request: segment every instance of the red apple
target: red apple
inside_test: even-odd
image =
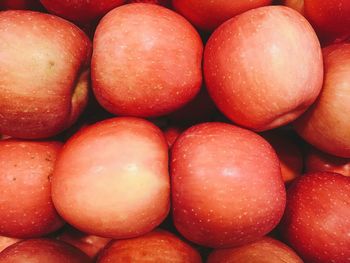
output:
[[[341,263],[348,262],[350,257],[350,208],[349,204],[350,196],[350,178],[338,174],[326,172],[316,172],[299,177],[288,190],[286,210],[281,224],[282,228],[281,231],[285,239],[307,263]]]
[[[13,137],[26,138],[41,138],[53,136],[71,125],[78,117],[84,108],[87,101],[89,75],[90,41],[82,31],[74,25],[60,18],[46,14],[28,11],[6,11],[0,13],[0,132]]]
[[[295,123],[296,130],[305,140],[319,149],[330,154],[346,158],[350,158],[350,124],[348,114],[350,110],[350,44],[343,43],[329,46],[323,50],[325,69],[325,79],[322,91],[316,103],[300,118]]]
[[[169,126],[171,127],[167,127],[163,132],[165,138],[168,144],[168,145],[170,149],[176,140],[180,135],[183,132],[184,128],[175,126]]]
[[[228,247],[242,245],[260,238],[269,232],[276,226],[283,214],[285,203],[285,189],[281,175],[278,158],[270,145],[263,138],[252,132],[229,124],[221,123],[207,123],[194,126],[183,133],[174,144],[172,149],[171,170],[173,215],[174,223],[179,232],[188,239],[198,244],[210,247]]]
[[[230,1],[224,0],[214,0],[216,1],[208,0],[172,0],[174,9],[185,17],[198,28],[209,31],[213,30],[227,20],[237,15],[252,9],[263,6],[271,4],[272,0],[249,0],[251,1],[241,0]]]
[[[318,33],[321,39],[323,39],[326,43],[328,42],[339,41],[344,40],[350,37],[350,2],[347,0],[329,0],[325,1],[315,0],[284,0],[285,5],[295,9],[303,14],[310,22],[314,27]]]
[[[169,210],[170,188],[168,170],[168,147],[161,130],[148,121],[140,119],[127,117],[121,117],[103,121],[81,130],[66,143],[58,158],[52,180],[52,196],[56,209],[66,221],[81,231],[94,235],[118,239],[138,236],[150,231],[161,223],[167,215]]]
[[[17,243],[17,242],[21,241],[21,239],[13,238],[4,236],[0,236],[0,252],[1,252],[5,249],[13,244]]]
[[[0,263],[90,263],[91,261],[88,256],[79,250],[63,242],[55,240],[45,239],[29,239],[14,244],[6,249],[0,253]]]
[[[0,142],[0,190],[1,194],[0,199],[0,235],[21,238],[29,238],[42,236],[52,232],[60,228],[63,224],[52,203],[50,187],[50,178],[54,169],[54,165],[58,152],[61,148],[61,144],[54,142],[36,142],[13,140],[4,140]]]
[[[131,262],[136,263],[149,262],[184,263],[201,263],[202,261],[198,252],[188,244],[169,232],[162,230],[155,230],[143,236],[131,239],[113,241],[101,254],[97,262],[100,263],[105,263],[109,262],[118,263]]]
[[[123,4],[125,0],[71,0],[40,0],[41,2],[48,11],[54,14],[62,17],[69,20],[77,22],[81,24],[86,24],[95,20],[101,17],[111,10]]]
[[[72,228],[67,228],[65,231],[58,236],[58,239],[67,243],[79,249],[85,253],[91,258],[94,259],[98,254],[111,240],[110,238],[105,238],[87,234],[79,231]]]
[[[348,158],[342,158],[330,155],[317,150],[313,148],[308,150],[308,152],[306,156],[305,165],[306,172],[315,172],[319,171],[328,172],[332,172],[341,174],[345,176],[350,176],[350,159]]]
[[[297,143],[292,137],[292,134],[286,131],[274,131],[268,132],[261,135],[272,145],[275,150],[279,158],[280,162],[282,176],[285,183],[289,183],[297,177],[302,174],[303,170],[303,156],[301,147]]]
[[[276,240],[269,237],[265,237],[257,241],[237,248],[221,249],[214,250],[209,256],[207,263],[224,263],[222,262],[231,263],[286,263],[303,263],[302,259],[290,248],[281,242]]]
[[[220,110],[230,119],[240,125],[258,131],[268,130],[283,125],[292,121],[302,114],[316,99],[322,87],[323,73],[322,55],[319,42],[315,33],[309,23],[298,13],[292,9],[280,6],[270,6],[251,10],[231,19],[218,28],[212,35],[206,45],[204,57],[204,75],[209,93]]]
[[[187,103],[199,92],[202,80],[201,64],[203,44],[196,30],[182,17],[169,9],[156,5],[139,3],[122,6],[113,10],[102,19],[96,30],[94,41],[94,49],[92,61],[92,80],[95,95],[102,106],[114,114],[147,117],[154,117],[167,114],[174,111]]]
[[[126,2],[131,3],[145,3],[156,4],[161,5],[167,7],[171,7],[171,0],[129,0]]]

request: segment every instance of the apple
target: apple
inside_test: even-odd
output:
[[[303,156],[301,147],[299,146],[291,133],[287,131],[275,130],[263,133],[262,135],[272,146],[275,150],[279,158],[280,162],[282,176],[285,183],[289,183],[297,177],[302,174],[303,170]]]
[[[304,114],[295,122],[295,127],[300,136],[304,138],[309,143],[321,150],[332,155],[348,158],[350,157],[350,123],[348,120],[348,113],[350,110],[350,43],[338,44],[329,46],[323,49],[324,62],[325,66],[325,79],[322,91],[316,103]]]
[[[13,238],[4,236],[0,236],[0,252],[1,252],[5,249],[13,244],[17,243],[17,242],[21,241],[21,239]]]
[[[196,250],[173,234],[163,230],[155,230],[147,234],[136,238],[121,240],[117,240],[108,245],[102,252],[97,261],[97,263],[105,263],[109,262],[118,263],[131,262],[135,263],[150,262],[199,263],[203,262],[199,254]]]
[[[92,262],[89,257],[79,250],[72,246],[60,241],[47,239],[29,239],[14,244],[4,250],[0,254],[0,263],[57,263],[90,263]]]
[[[89,234],[117,239],[134,237],[147,233],[159,225],[168,214],[170,202],[170,187],[168,169],[168,146],[160,129],[146,120],[129,117],[122,117],[105,120],[83,129],[68,140],[58,158],[52,178],[52,196],[55,207],[61,216],[69,223],[78,229]]]
[[[215,250],[210,254],[208,258],[207,263],[221,263],[225,262],[244,263],[286,263],[303,263],[302,259],[290,248],[281,242],[277,240],[273,239],[269,237],[263,237],[257,241],[236,248],[220,249]]]
[[[280,170],[278,157],[268,142],[253,132],[230,124],[220,123],[204,123],[192,127],[184,132],[176,141],[172,148],[171,161],[172,203],[172,211],[174,223],[178,231],[190,241],[207,247],[222,248],[242,245],[254,241],[268,233],[277,225],[283,214],[285,203],[285,189]]]
[[[129,3],[145,3],[156,4],[161,5],[167,7],[171,7],[171,0],[130,0],[126,2]]]
[[[302,114],[316,99],[321,90],[323,77],[323,69],[321,48],[315,32],[307,21],[297,12],[289,8],[281,6],[269,6],[255,9],[246,12],[231,19],[218,28],[211,36],[205,47],[204,58],[204,76],[209,93],[220,110],[230,119],[239,125],[258,131],[269,130],[283,125],[292,121]]]
[[[350,2],[347,0],[329,0],[325,1],[313,0],[283,0],[285,5],[295,9],[303,14],[309,21],[314,27],[318,33],[321,39],[326,43],[337,41],[341,41],[346,39],[350,37]]]
[[[42,236],[55,231],[63,225],[63,222],[57,213],[52,203],[50,187],[50,178],[53,172],[55,161],[59,151],[61,148],[61,144],[56,142],[35,142],[19,140],[4,140],[0,142],[0,190],[1,194],[0,201],[0,235],[19,238],[30,238]]]
[[[49,12],[80,24],[87,24],[103,16],[111,10],[123,4],[124,4],[125,0],[77,0],[73,1],[69,0],[39,0],[43,5]]]
[[[286,210],[281,225],[281,232],[284,238],[307,263],[327,263],[331,262],[338,263],[348,262],[350,257],[350,208],[349,204],[350,194],[350,178],[335,173],[323,172],[316,172],[307,174],[296,179],[288,190]]]
[[[197,27],[204,30],[209,31],[213,30],[219,26],[224,22],[229,19],[235,16],[252,9],[263,6],[270,5],[272,2],[272,0],[249,0],[251,1],[241,0],[236,1],[218,0],[213,1],[211,0],[172,0],[173,5],[175,10],[181,14]]]
[[[341,174],[345,176],[350,176],[350,159],[348,158],[343,158],[334,156],[321,152],[314,148],[310,148],[307,153],[306,157],[305,158],[305,168],[306,172],[315,172],[319,171],[328,172],[332,172]]]
[[[86,105],[88,93],[90,53],[91,45],[87,36],[76,26],[60,18],[50,15],[37,12],[19,10],[0,12],[0,133],[19,138],[32,139],[49,137],[57,134],[74,123]]]
[[[111,240],[110,238],[105,238],[83,233],[77,230],[70,227],[71,228],[68,228],[57,237],[57,239],[65,242],[79,249],[88,255],[92,259],[96,258],[98,254]]]
[[[106,15],[101,21],[97,28],[95,35],[91,69],[94,94],[101,105],[113,114],[143,117],[155,117],[171,113],[189,102],[199,92],[202,80],[201,63],[203,45],[199,35],[189,22],[174,12],[161,6],[141,3],[136,3],[118,7]]]
[[[176,140],[180,135],[183,132],[184,128],[175,126],[168,126],[163,132],[165,138],[168,144],[168,145],[170,149]]]

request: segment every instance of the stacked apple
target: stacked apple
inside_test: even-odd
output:
[[[0,10],[0,173],[0,263],[41,262],[59,263],[112,262],[182,262],[237,263],[279,262],[350,263],[350,42],[350,1],[281,1],[286,7],[268,0],[241,1],[181,0],[166,1],[82,0],[1,1]]]

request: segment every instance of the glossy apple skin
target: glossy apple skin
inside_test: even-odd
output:
[[[207,263],[248,263],[246,262],[253,263],[303,263],[302,259],[290,248],[281,242],[277,240],[273,239],[269,237],[264,237],[259,240],[240,247],[235,248],[221,249],[214,250],[209,256]]]
[[[201,263],[202,261],[201,257],[197,251],[172,233],[162,230],[155,230],[147,234],[136,238],[130,239],[113,241],[109,246],[104,249],[96,263],[105,263],[109,262],[118,263],[130,262],[137,263],[147,262],[172,263]]]
[[[60,18],[51,15],[29,11],[19,10],[15,11],[7,11],[0,13],[0,132],[14,137],[29,139],[50,137],[57,134],[72,124],[79,116],[87,102],[89,77],[88,69],[90,60],[91,43],[86,35],[74,25]]]
[[[168,169],[168,147],[161,130],[146,120],[128,117],[109,119],[90,126],[80,131],[66,143],[57,160],[52,180],[52,196],[56,209],[66,221],[81,231],[94,235],[118,239],[139,236],[152,230],[164,220],[169,211],[170,189]]]
[[[125,0],[79,0],[75,1],[67,0],[39,0],[49,12],[62,17],[69,20],[82,24],[86,24],[95,20],[101,17],[107,13],[111,10],[123,4],[124,4]]]
[[[204,56],[204,76],[209,93],[218,107],[229,119],[238,124],[257,131],[269,130],[283,125],[292,121],[302,114],[315,100],[322,87],[323,73],[322,55],[320,45],[316,35],[309,23],[298,13],[292,9],[281,6],[267,6],[248,11],[231,19],[219,27],[211,36],[206,45]],[[281,68],[285,69],[288,74],[281,74]]]
[[[4,236],[0,236],[0,252],[1,252],[5,249],[13,244],[17,243],[17,242],[21,241],[21,239],[13,238]]]
[[[281,172],[284,182],[287,184],[294,180],[294,179],[302,174],[303,170],[303,154],[301,148],[296,141],[289,132],[285,131],[277,131],[273,130],[262,134],[262,135],[272,146],[276,152],[279,158],[280,162]]]
[[[14,244],[9,247],[0,253],[0,263],[42,263],[65,263],[92,263],[88,256],[76,248],[65,243],[60,241],[47,239],[29,239]]]
[[[318,172],[316,171],[329,172],[338,173],[350,177],[350,159],[348,158],[342,158],[327,154],[318,150],[314,148],[309,148],[305,158],[305,171],[308,172]]]
[[[324,43],[330,43],[336,41],[336,42],[344,40],[350,37],[350,2],[346,0],[330,0],[326,1],[310,0],[285,0],[284,3],[285,5],[295,9],[302,13],[310,22],[314,27]]]
[[[65,242],[79,249],[88,255],[92,259],[96,258],[98,254],[111,240],[110,238],[105,238],[87,234],[72,228],[67,228],[66,230],[57,237],[57,239]]]
[[[271,4],[272,0],[254,0],[250,1],[240,0],[236,1],[218,0],[214,1],[208,0],[174,0],[172,1],[174,9],[185,17],[193,24],[200,29],[208,31],[212,31],[224,22],[229,19],[235,16],[252,9],[264,6]]]
[[[35,142],[16,140],[4,140],[0,142],[0,187],[1,191],[0,204],[0,235],[19,238],[29,238],[42,236],[52,232],[60,228],[63,224],[53,205],[51,198],[50,183],[50,178],[53,172],[55,161],[59,151],[61,148],[61,144],[56,142]]]
[[[141,3],[136,3],[119,7],[107,14],[101,21],[96,30],[94,41],[94,49],[92,61],[92,79],[95,96],[102,106],[112,113],[119,115],[123,115],[143,117],[155,117],[171,113],[189,102],[199,92],[202,80],[201,64],[203,45],[199,35],[189,22],[179,15],[168,9],[160,6]]]
[[[350,225],[350,209],[349,205],[350,191],[350,178],[335,173],[323,172],[314,172],[300,177],[294,182],[288,190],[286,210],[281,225],[281,232],[284,238],[307,263],[327,263],[331,262],[338,263],[348,262],[350,255],[350,237],[349,233]]]
[[[295,123],[296,131],[309,143],[321,150],[330,154],[346,158],[350,158],[350,123],[348,120],[348,113],[350,110],[350,43],[343,43],[329,46],[323,49],[324,62],[325,66],[325,79],[322,91],[316,103],[300,118]]]
[[[171,158],[172,208],[174,223],[178,231],[189,240],[200,245],[217,248],[237,246],[256,240],[271,231],[277,224],[282,216],[285,205],[285,189],[281,175],[278,158],[270,145],[263,138],[248,130],[224,123],[204,123],[192,127],[183,133],[173,145]]]

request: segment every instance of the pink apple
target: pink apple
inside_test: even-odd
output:
[[[82,252],[74,247],[60,241],[47,239],[29,239],[14,244],[4,250],[0,254],[0,263],[67,263],[90,263],[92,262],[87,255]]]
[[[56,142],[36,142],[16,140],[4,140],[0,142],[0,190],[1,194],[0,201],[0,235],[2,235],[19,238],[28,238],[39,237],[58,230],[63,224],[54,207],[51,200],[50,179],[53,172],[55,161],[58,153],[61,148],[61,144]]]
[[[154,117],[170,113],[185,105],[199,92],[202,80],[201,64],[203,44],[198,34],[188,21],[174,12],[161,6],[141,3],[136,3],[119,7],[107,14],[101,21],[96,30],[94,41],[94,49],[92,61],[92,78],[94,93],[101,105],[113,114],[144,117]]]
[[[86,24],[95,20],[101,17],[114,8],[119,6],[123,4],[125,0],[73,0],[40,0],[41,2],[49,12],[67,19],[73,21],[77,22],[81,24]]]
[[[221,249],[214,250],[209,256],[207,263],[271,263],[303,263],[303,260],[290,248],[281,242],[277,240],[273,239],[269,237],[264,237],[252,243],[235,248]]]
[[[89,39],[81,30],[74,25],[60,18],[46,14],[28,11],[6,11],[0,13],[0,133],[19,138],[41,138],[53,136],[71,125],[79,116],[86,104],[88,91],[90,54],[91,46]]]
[[[338,156],[348,158],[350,157],[350,125],[348,113],[350,110],[350,44],[343,43],[329,46],[323,50],[325,70],[325,79],[322,91],[316,103],[300,118],[295,123],[296,131],[308,142],[317,148],[327,153]]]
[[[148,121],[136,118],[126,117],[108,119],[83,129],[71,138],[65,145],[58,158],[52,178],[52,196],[55,207],[66,221],[81,231],[103,237],[108,237],[117,239],[134,237],[147,233],[159,225],[167,216],[169,209],[170,189],[168,169],[168,146],[160,129]]]
[[[130,262],[137,263],[147,262],[188,263],[201,263],[202,261],[200,255],[196,250],[176,236],[164,230],[155,230],[147,234],[136,238],[115,241],[108,245],[101,254],[96,263],[109,263],[107,262],[120,263]]]
[[[285,239],[307,263],[330,263],[328,262],[341,263],[348,262],[350,257],[350,208],[349,204],[350,196],[350,178],[338,174],[326,172],[315,172],[299,177],[288,190],[286,210],[281,225],[282,234]]]
[[[185,237],[191,241],[204,246],[219,248],[242,245],[260,238],[272,230],[277,224],[282,216],[285,205],[285,189],[281,175],[278,158],[271,145],[258,135],[248,130],[224,123],[204,123],[192,127],[183,133],[176,141],[172,149],[171,169],[172,191],[172,204],[174,224],[179,232]]]
[[[328,172],[332,172],[341,174],[345,176],[350,176],[350,159],[348,158],[343,158],[330,155],[317,150],[318,149],[310,148],[306,156],[305,165],[306,172],[315,172],[319,171]]]
[[[315,33],[310,24],[298,13],[292,9],[280,6],[269,6],[251,10],[235,17],[226,22],[213,33],[206,45],[204,57],[204,75],[209,93],[218,107],[229,119],[238,124],[257,131],[269,130],[283,125],[292,121],[302,114],[315,100],[320,92],[322,86],[323,72],[322,55],[319,42]]]

